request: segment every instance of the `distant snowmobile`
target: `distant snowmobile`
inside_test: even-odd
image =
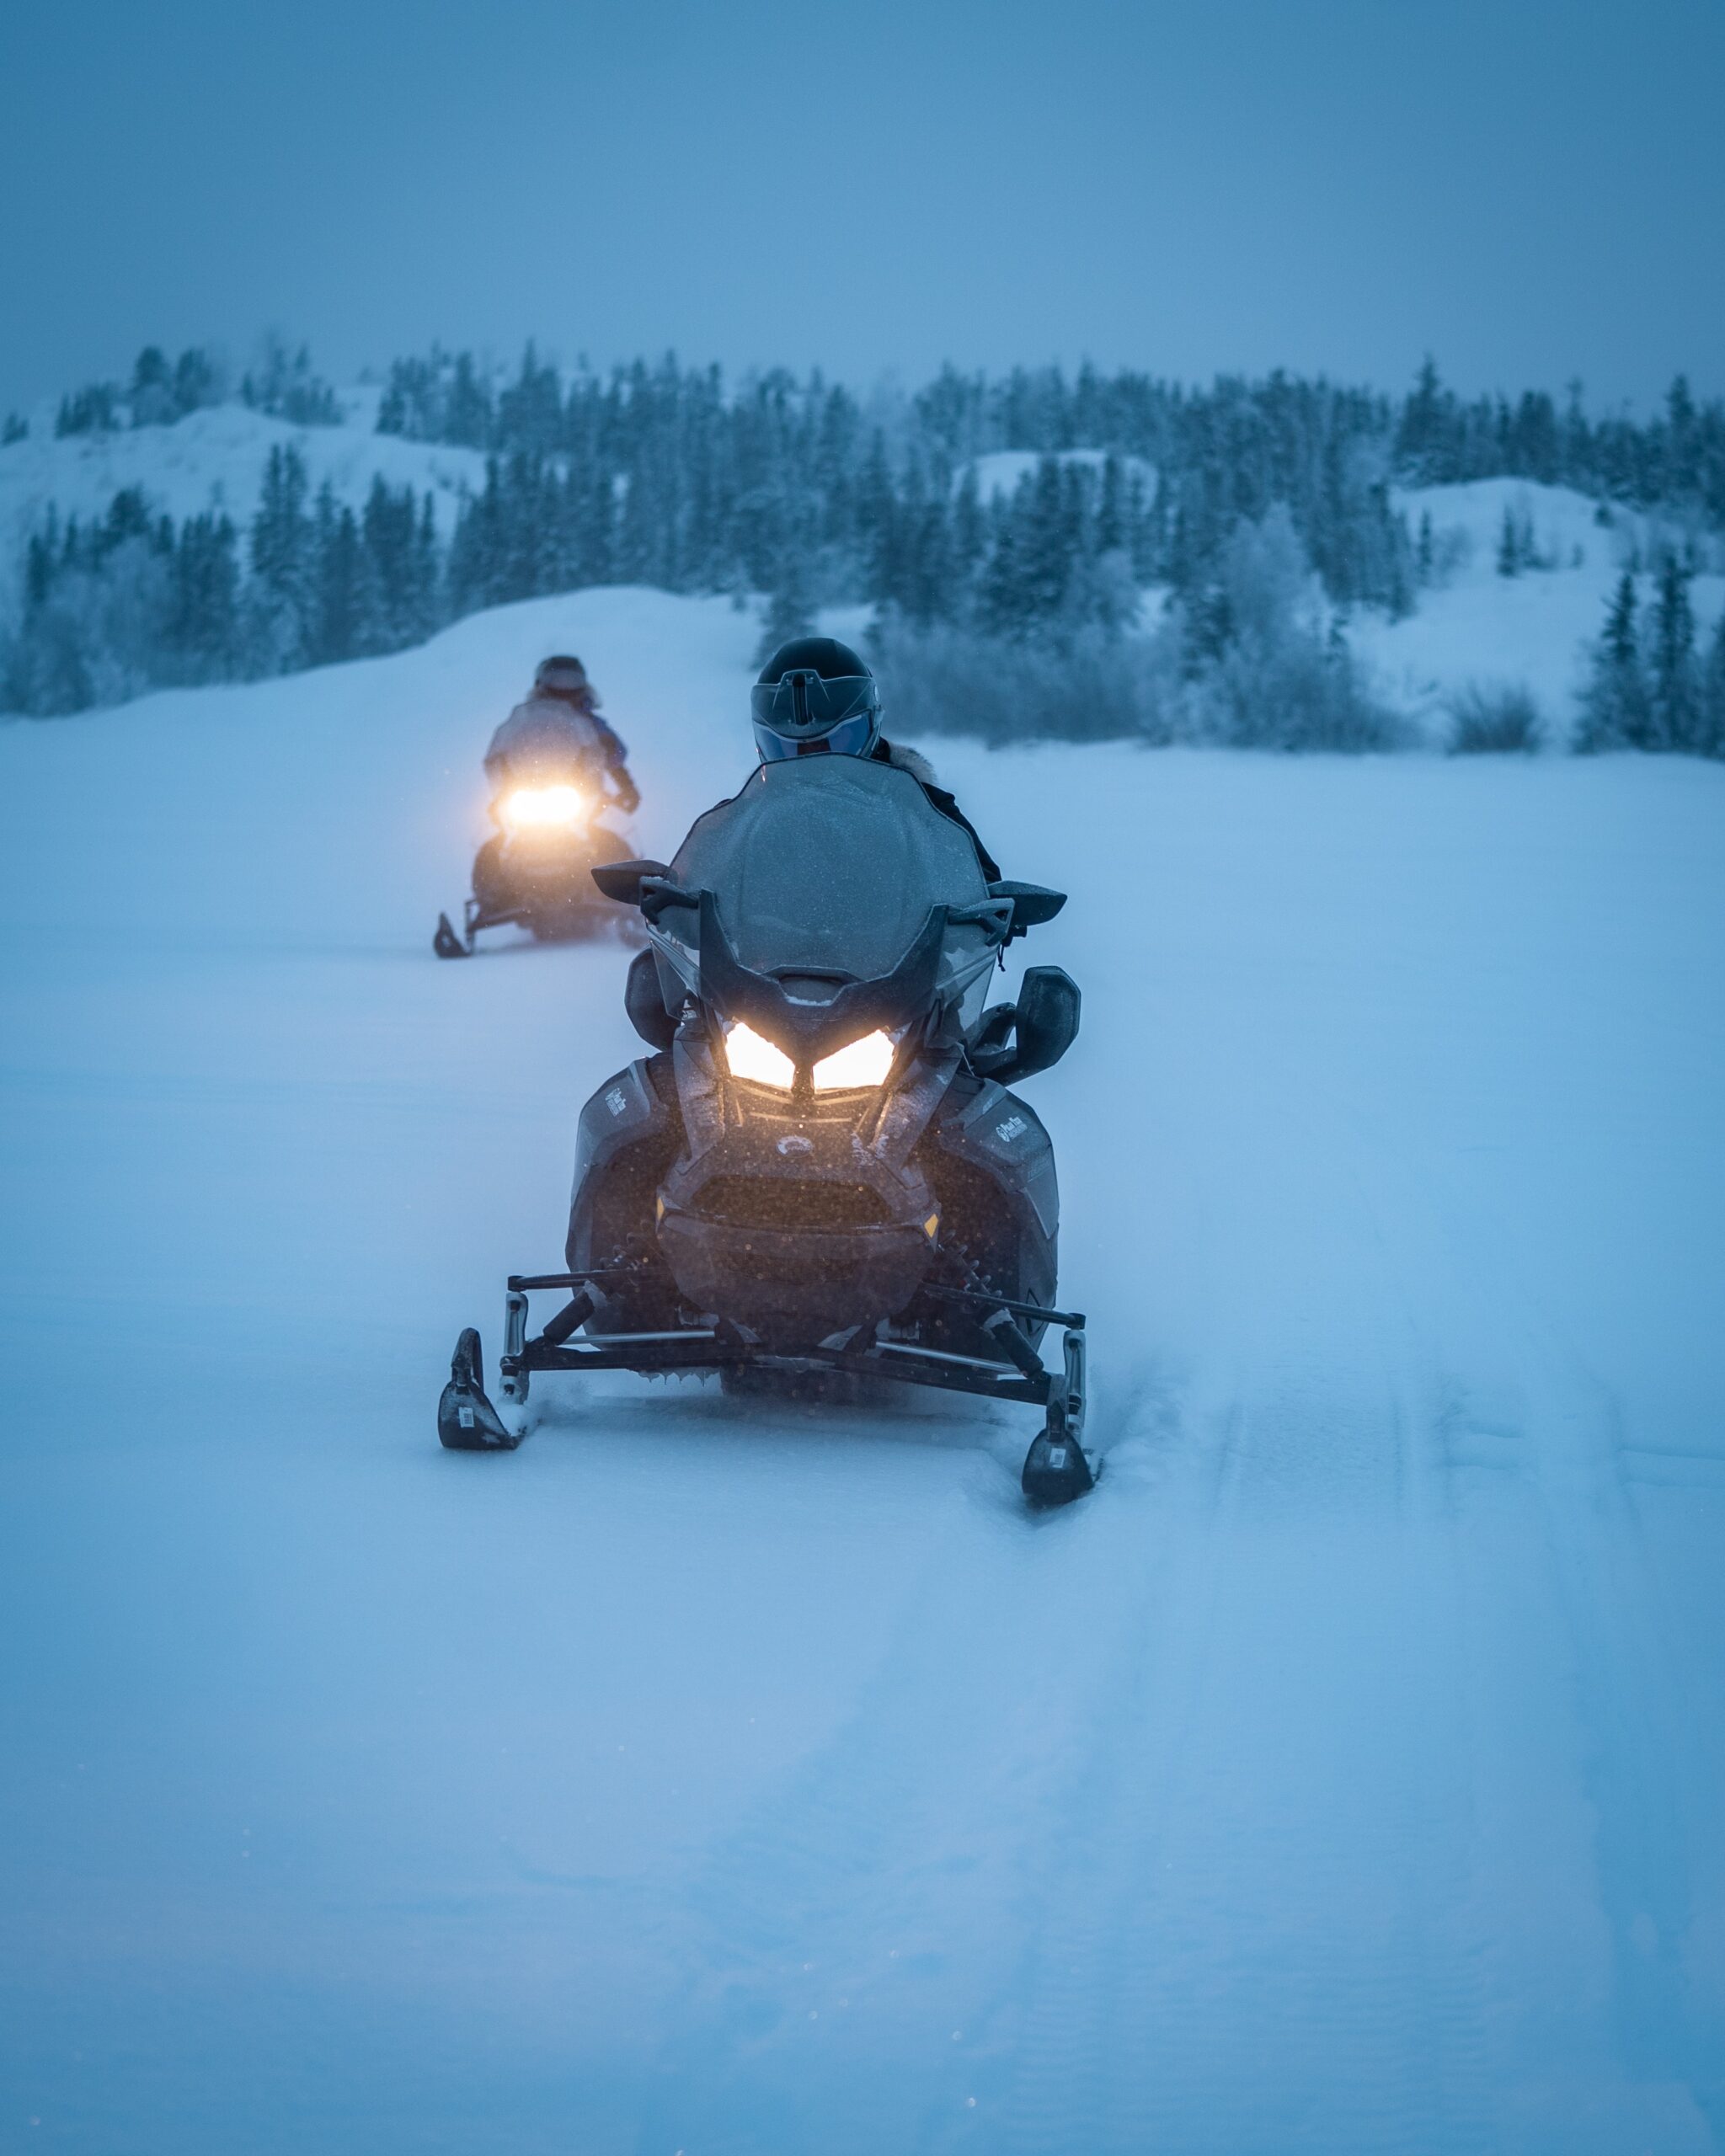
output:
[[[498,830],[477,856],[461,934],[440,914],[433,948],[445,959],[470,956],[479,931],[508,924],[525,926],[536,938],[569,938],[630,919],[595,890],[589,870],[628,854],[626,839],[599,819],[611,808],[629,816],[640,803],[622,742],[598,710],[598,696],[579,659],[559,653],[540,662],[528,695],[494,731],[483,765],[491,789],[490,815]]]
[[[480,848],[472,871],[473,894],[465,903],[462,929],[458,932],[446,914],[440,914],[433,947],[441,958],[472,956],[477,935],[483,930],[511,923],[526,927],[538,940],[559,940],[593,933],[630,919],[616,903],[596,892],[590,873],[593,867],[628,857],[628,843],[622,835],[602,820],[606,811],[622,806],[605,790],[603,778],[589,766],[576,761],[563,770],[537,772],[534,782],[514,787],[503,794],[492,812],[502,828]]]
[[[1016,1003],[984,1010],[988,979],[1005,944],[1060,910],[1063,894],[1023,884],[985,882],[972,841],[900,768],[829,755],[764,765],[735,798],[698,820],[671,865],[633,861],[595,870],[601,889],[641,909],[649,942],[630,967],[626,1007],[653,1053],[604,1083],[583,1110],[563,1272],[509,1279],[500,1375],[508,1424],[485,1394],[479,1334],[462,1331],[438,1410],[439,1438],[453,1449],[510,1449],[520,1442],[533,1372],[718,1370],[729,1385],[847,1375],[920,1383],[1040,1407],[1045,1419],[1023,1467],[1023,1488],[1034,1504],[1062,1504],[1091,1489],[1097,1465],[1085,1448],[1085,1320],[1054,1308],[1058,1197],[1052,1146],[1033,1110],[1006,1086],[1056,1063],[1077,1035],[1080,991],[1060,968],[1028,969]],[[530,1339],[529,1296],[542,1289],[571,1291],[563,1309]],[[1050,1324],[1065,1331],[1059,1367],[1045,1368],[1037,1348]]]

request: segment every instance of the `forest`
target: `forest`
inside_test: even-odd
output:
[[[1392,489],[1505,475],[1556,484],[1661,518],[1681,540],[1654,569],[1680,587],[1707,536],[1725,531],[1725,404],[1697,402],[1680,377],[1654,416],[1589,415],[1579,391],[1464,399],[1428,364],[1401,397],[1280,373],[1192,387],[1140,372],[1017,369],[998,376],[946,369],[918,389],[860,392],[818,375],[768,370],[738,380],[675,360],[565,371],[530,348],[506,371],[442,350],[391,364],[375,404],[379,433],[482,452],[484,477],[441,535],[430,496],[377,481],[357,504],[312,486],[292,437],[275,446],[256,509],[243,526],[217,508],[174,520],[134,487],[92,520],[46,513],[27,536],[0,618],[0,708],[46,716],[119,701],[153,686],[258,677],[404,648],[477,609],[585,586],[626,582],[763,601],[763,646],[806,626],[824,605],[872,607],[877,658],[927,726],[962,726],[999,738],[1046,734],[1240,740],[1282,746],[1391,746],[1400,729],[1358,678],[1345,633],[1357,608],[1405,616],[1444,570],[1429,518],[1411,530]],[[344,401],[300,351],[277,345],[236,387],[208,354],[142,352],[129,383],[92,383],[61,400],[57,433],[168,426],[202,406],[233,398],[299,429],[344,424]],[[1707,746],[1712,662],[1668,648],[1684,623],[1668,590],[1655,620],[1601,627],[1610,659],[1583,733],[1595,744]],[[1637,721],[1638,675],[1695,682],[1677,701],[1701,716],[1675,728]],[[991,687],[1009,670],[1027,686],[1007,715]],[[1506,523],[1498,567],[1514,574],[1522,540]],[[1167,601],[1147,634],[1141,598],[1154,588]]]

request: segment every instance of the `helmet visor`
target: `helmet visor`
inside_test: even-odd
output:
[[[756,727],[765,727],[793,743],[824,737],[841,723],[862,714],[871,719],[879,708],[879,693],[873,676],[867,674],[825,680],[811,668],[788,669],[777,683],[756,683],[751,690],[751,711]]]
[[[861,757],[868,755],[876,737],[877,722],[874,709],[869,708],[837,722],[821,733],[795,734],[781,732],[772,725],[756,718],[754,728],[760,755],[764,761],[782,760],[805,755],[832,753]]]

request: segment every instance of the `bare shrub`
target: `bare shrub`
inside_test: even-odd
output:
[[[1446,748],[1450,755],[1496,754],[1537,755],[1546,744],[1549,729],[1531,692],[1525,685],[1483,686],[1477,683],[1467,686],[1451,698],[1447,707],[1451,728]]]

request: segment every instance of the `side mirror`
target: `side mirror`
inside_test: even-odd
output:
[[[988,886],[990,898],[1011,899],[1013,908],[1012,920],[1007,939],[1008,942],[1024,935],[1029,928],[1053,919],[1066,904],[1066,894],[1046,888],[1015,881],[1000,881]]]
[[[1026,970],[1014,1011],[1016,1043],[985,1075],[1007,1085],[1052,1067],[1060,1060],[1078,1034],[1081,998],[1078,985],[1062,968],[1039,967]]]
[[[594,882],[605,897],[624,905],[640,906],[642,900],[642,886],[644,878],[666,878],[670,872],[665,864],[649,860],[631,860],[600,864],[589,870]]]

